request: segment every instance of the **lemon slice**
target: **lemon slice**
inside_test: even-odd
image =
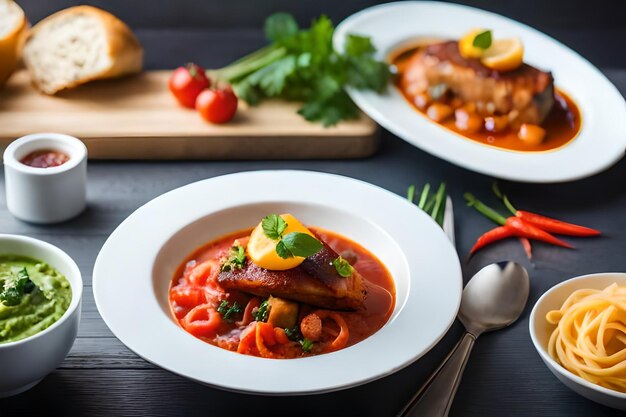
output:
[[[247,247],[247,252],[250,259],[253,263],[262,268],[270,270],[285,270],[294,268],[301,264],[305,258],[296,256],[285,259],[280,257],[276,251],[276,246],[279,241],[271,239],[264,234],[262,223],[259,223],[252,232]],[[280,217],[288,224],[282,235],[284,236],[293,232],[305,233],[314,236],[303,224],[290,214],[281,214]]]
[[[473,29],[466,33],[459,41],[459,51],[462,56],[466,58],[479,58],[484,54],[484,49],[473,46],[473,42],[477,35],[485,31],[485,29],[477,28],[478,29]]]
[[[19,60],[22,41],[28,25],[24,12],[13,0],[0,0],[0,87],[3,86],[15,69]]]
[[[517,68],[523,64],[524,48],[522,42],[516,38],[512,38],[508,39],[504,39],[494,40],[489,48],[483,51],[481,59],[482,64],[497,71],[509,71]]]

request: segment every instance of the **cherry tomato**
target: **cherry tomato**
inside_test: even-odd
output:
[[[170,77],[168,84],[170,91],[181,105],[190,108],[194,108],[197,97],[203,90],[209,88],[211,84],[210,80],[206,77],[205,70],[201,67],[195,64],[189,64],[184,67],[177,68]]]
[[[236,113],[238,101],[237,97],[230,87],[220,89],[209,89],[205,90],[197,97],[196,104],[196,108],[202,117],[206,120],[212,123],[225,123],[231,120]]]

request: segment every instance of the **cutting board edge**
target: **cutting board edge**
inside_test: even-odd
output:
[[[380,128],[376,128],[367,136],[300,136],[296,137],[282,136],[253,137],[245,136],[235,136],[177,137],[145,137],[81,138],[87,147],[90,160],[240,160],[303,159],[356,159],[369,157],[376,153],[380,144]],[[0,138],[0,150],[2,151],[13,140],[6,138]],[[129,141],[125,146],[125,152],[122,156],[116,149],[121,141]],[[308,146],[302,146],[302,141],[306,141]]]

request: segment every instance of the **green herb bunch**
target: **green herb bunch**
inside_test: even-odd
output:
[[[384,90],[391,76],[388,65],[374,58],[375,48],[368,37],[351,34],[346,37],[343,53],[336,52],[332,44],[334,29],[332,22],[324,15],[313,21],[310,28],[301,30],[292,15],[285,13],[277,13],[268,17],[264,26],[265,33],[271,44],[221,69],[209,72],[209,76],[231,83],[238,97],[251,104],[255,104],[266,98],[277,98],[304,102],[298,113],[308,120],[321,123],[326,126],[333,125],[344,119],[354,119],[359,117],[358,109],[344,90],[346,86],[358,89],[380,92]]]

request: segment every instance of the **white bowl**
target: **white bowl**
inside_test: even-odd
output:
[[[619,285],[626,285],[626,273],[599,273],[577,277],[563,282],[551,288],[537,301],[530,315],[529,328],[532,341],[541,358],[553,374],[568,387],[577,393],[595,402],[614,408],[626,410],[626,393],[622,393],[596,385],[570,372],[555,361],[549,354],[547,350],[549,338],[554,326],[548,323],[545,317],[549,311],[559,309],[568,296],[578,289],[588,288],[593,289],[603,289],[615,282]]]
[[[72,292],[72,298],[68,308],[61,318],[48,328],[30,337],[14,342],[0,343],[0,398],[16,395],[33,387],[60,364],[70,350],[76,337],[80,318],[80,310],[83,286],[80,270],[72,258],[60,249],[48,243],[28,237],[4,234],[0,234],[0,255],[22,255],[46,262],[56,269],[66,277],[70,284]]]

